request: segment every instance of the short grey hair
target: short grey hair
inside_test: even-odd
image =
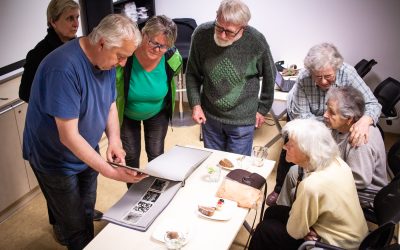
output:
[[[310,172],[325,168],[337,157],[339,156],[339,149],[337,144],[333,138],[330,130],[323,123],[313,119],[296,119],[287,123],[283,128],[282,132],[284,136],[296,141],[300,151],[306,155],[309,159],[309,165],[302,167],[307,167],[306,171]]]
[[[102,37],[105,42],[105,46],[108,48],[117,47],[121,47],[124,40],[134,40],[135,46],[136,48],[140,43],[142,38],[139,30],[137,24],[127,17],[123,15],[119,14],[110,14],[105,17],[99,23],[88,36],[89,41],[93,45],[97,43]]]
[[[226,22],[236,24],[234,25],[239,25],[246,26],[251,18],[251,14],[249,9],[247,5],[240,0],[223,0],[220,4],[220,5],[217,11],[217,18],[219,18]]]
[[[142,30],[142,33],[146,35],[151,38],[160,34],[164,35],[166,38],[168,47],[172,47],[174,44],[176,40],[177,36],[177,27],[175,23],[169,18],[164,15],[160,15],[158,16],[154,16],[148,20]]]
[[[51,0],[47,8],[47,26],[51,28],[51,22],[57,21],[63,13],[65,11],[69,9],[79,9],[79,4],[73,0]]]
[[[364,114],[365,110],[365,103],[364,98],[361,92],[357,89],[351,86],[343,86],[341,87],[333,87],[329,89],[326,96],[326,100],[331,101],[336,101],[338,106],[338,110],[340,114],[343,118],[352,118],[353,122],[357,122]]]
[[[324,43],[313,46],[310,50],[304,60],[304,65],[306,69],[312,72],[318,70],[324,69],[328,67],[332,67],[335,71],[340,68],[343,63],[343,58],[338,50],[333,44],[329,43]]]

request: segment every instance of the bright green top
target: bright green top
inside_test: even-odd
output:
[[[156,68],[149,72],[145,71],[134,55],[129,88],[128,97],[128,101],[125,108],[125,116],[134,120],[146,120],[158,114],[165,106],[164,100],[168,90],[167,75],[165,69],[165,56],[162,57]]]

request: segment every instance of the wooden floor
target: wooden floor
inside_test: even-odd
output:
[[[39,192],[25,207],[20,209],[14,214],[0,225],[0,249],[38,249],[42,250],[51,249],[66,249],[55,242],[52,235],[52,229],[48,223],[46,203],[42,194]],[[204,146],[199,139],[200,132],[199,126],[192,123],[189,113],[184,113],[183,121],[178,118],[174,118],[173,123],[173,127],[169,128],[166,140],[166,150],[175,145],[189,145]],[[105,211],[113,205],[126,191],[126,184],[122,183],[99,176],[96,208],[101,211]],[[278,132],[271,120],[267,120],[265,124],[255,132],[254,145],[265,145],[269,140],[275,136]],[[242,249],[248,237],[247,231],[242,227],[231,247],[231,250]],[[282,139],[269,148],[268,159],[277,160],[282,147]],[[272,174],[267,178],[268,193],[271,192],[275,184],[275,169]],[[385,138],[385,142],[388,146],[392,145],[399,135],[387,134]],[[94,222],[96,235],[102,230],[107,223],[103,221]],[[101,143],[101,150],[103,155],[108,141],[104,140]],[[147,160],[145,155],[142,151],[141,166],[145,165]],[[251,223],[254,217],[254,209],[247,218],[248,222]],[[284,121],[280,123],[284,126]]]

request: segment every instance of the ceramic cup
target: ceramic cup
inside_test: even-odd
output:
[[[184,244],[185,240],[186,240],[184,235],[182,232],[178,231],[169,231],[165,233],[164,239],[167,249],[172,250],[177,250],[181,249]]]

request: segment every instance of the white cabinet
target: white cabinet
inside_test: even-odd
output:
[[[22,104],[18,105],[14,108],[14,112],[16,120],[17,127],[19,132],[19,136],[21,145],[21,152],[22,150],[23,133],[25,124],[25,119],[27,111],[28,104],[26,103],[20,103]],[[24,160],[24,161],[26,168],[28,180],[30,188],[31,189],[35,188],[38,184],[37,180],[28,161]]]
[[[29,163],[25,162],[22,156],[22,137],[25,120],[27,105],[26,103],[17,102],[17,104],[8,106],[0,111],[0,141],[1,145],[0,150],[0,212],[5,209],[28,193],[37,186],[37,181],[29,165]]]
[[[19,133],[16,125],[16,121],[14,111],[11,106],[11,108],[4,111],[0,116],[0,131],[1,135],[0,160],[0,211],[2,211],[14,202],[30,191],[30,188],[27,179],[26,169],[22,155]]]

